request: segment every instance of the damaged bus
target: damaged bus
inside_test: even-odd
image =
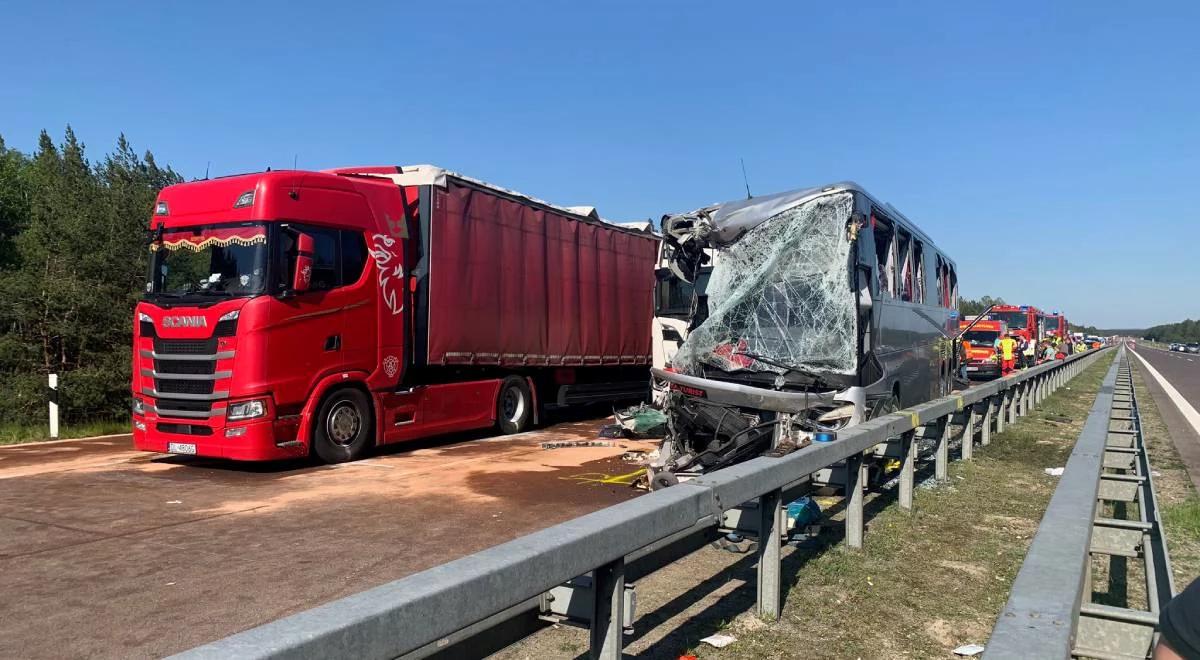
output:
[[[861,421],[945,395],[953,388],[957,356],[951,347],[958,327],[956,266],[924,233],[892,206],[878,202],[857,184],[848,182],[721,204],[663,218],[665,257],[672,275],[688,283],[704,283],[702,297],[691,287],[686,331],[668,365],[653,369],[655,380],[668,384],[664,402],[670,430],[659,455],[650,465],[652,487],[666,487],[685,477],[714,470],[761,454],[786,452]],[[659,271],[660,292],[668,277]]]

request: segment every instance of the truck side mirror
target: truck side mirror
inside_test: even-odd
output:
[[[313,269],[315,245],[312,236],[299,231],[296,236],[296,242],[297,254],[291,279],[291,290],[296,293],[302,293],[310,290]]]

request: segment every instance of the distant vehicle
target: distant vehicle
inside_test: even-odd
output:
[[[1031,342],[1034,346],[1046,337],[1042,313],[1038,308],[1026,305],[1017,306],[1011,305],[995,305],[987,315],[987,319],[1004,322],[1008,330],[1022,338],[1028,346]],[[1019,366],[1024,367],[1032,366],[1037,356],[1028,356],[1023,352],[1018,356]]]
[[[1008,333],[1006,324],[1001,321],[987,320],[977,321],[972,328],[971,321],[960,321],[960,331],[967,330],[961,336],[965,376],[969,379],[995,379],[1002,375],[1001,367],[994,345],[997,340]]]
[[[1168,345],[1168,350],[1173,352],[1181,350],[1181,345],[1177,343],[1172,343]]]
[[[1188,343],[1185,350],[1189,353],[1200,353],[1200,343]]]

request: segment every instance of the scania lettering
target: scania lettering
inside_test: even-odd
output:
[[[606,223],[592,209],[560,207],[433,166],[346,168],[321,172],[277,171],[168,186],[159,195],[150,224],[151,263],[144,298],[136,308],[133,355],[133,424],[137,449],[251,461],[315,455],[330,462],[354,459],[373,447],[442,433],[495,426],[507,434],[527,430],[545,408],[582,403],[644,398],[648,391],[654,275],[658,239],[651,234]]]

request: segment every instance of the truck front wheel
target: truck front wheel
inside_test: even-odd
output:
[[[502,381],[497,400],[497,419],[499,430],[505,434],[511,434],[523,432],[529,428],[533,415],[533,405],[532,396],[527,381],[519,376],[508,376]]]
[[[318,456],[327,463],[338,463],[358,459],[371,444],[373,433],[373,418],[368,396],[360,390],[352,388],[338,389],[328,396],[319,408],[314,436],[314,448]]]

